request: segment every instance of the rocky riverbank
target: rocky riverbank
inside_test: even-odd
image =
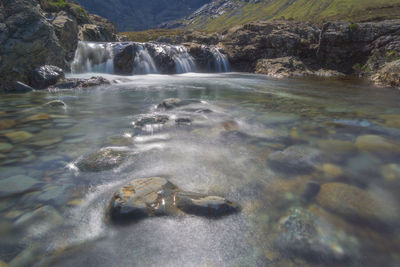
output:
[[[63,5],[58,5],[46,0],[5,0],[0,3],[0,90],[14,90],[16,80],[29,85],[34,86],[33,75],[34,70],[39,67],[47,64],[54,65],[67,71],[70,69],[69,63],[73,58],[79,40],[88,41],[117,41],[117,30],[114,24],[107,20],[96,15],[90,15],[80,6],[66,1]]]
[[[272,77],[312,76],[334,77],[348,75],[354,75],[364,77],[382,85],[393,86],[398,86],[399,80],[395,70],[400,61],[400,20],[389,20],[377,22],[355,23],[336,21],[326,23],[321,28],[310,23],[285,20],[273,20],[248,23],[240,26],[236,26],[219,34],[214,33],[210,34],[192,31],[173,38],[161,38],[160,40],[175,43],[183,43],[190,48],[200,44],[217,45],[224,50],[228,57],[232,70],[266,74]]]

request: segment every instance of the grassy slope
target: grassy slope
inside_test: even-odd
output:
[[[281,0],[269,1],[267,0],[260,3],[254,4],[250,3],[244,4],[241,8],[230,11],[214,19],[201,17],[197,18],[189,27],[208,31],[220,31],[235,25],[257,20],[267,20],[284,17],[287,19],[293,19],[321,23],[325,21],[337,19],[343,19],[356,22],[380,19],[395,18],[400,18],[400,0]]]

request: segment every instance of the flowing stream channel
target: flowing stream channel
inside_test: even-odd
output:
[[[314,80],[310,79],[272,80],[260,75],[233,73],[191,73],[194,68],[181,46],[162,50],[184,56],[174,57],[178,71],[188,74],[159,75],[144,47],[138,44],[137,54],[142,60],[136,62],[136,73],[155,73],[147,75],[116,76],[108,65],[107,45],[99,48],[105,60],[101,75],[118,83],[81,90],[37,91],[20,95],[7,94],[0,96],[0,259],[12,266],[324,266],[331,265],[400,266],[399,206],[400,174],[400,91],[375,87],[357,80]],[[156,176],[165,177],[184,190],[223,196],[240,204],[241,212],[217,219],[188,216],[150,218],[126,225],[114,225],[106,222],[106,210],[113,193],[131,179]],[[114,170],[95,172],[78,171],[75,164],[83,156],[105,147],[122,147],[130,152],[130,158]],[[165,98],[191,100],[187,104],[168,110],[161,110],[156,107]],[[138,121],[155,115],[168,117],[167,123],[138,125]],[[90,63],[78,64],[82,71],[101,71]],[[62,100],[67,106],[45,105],[52,100]],[[94,73],[75,73],[69,77],[92,77]],[[220,58],[219,71],[227,70]]]

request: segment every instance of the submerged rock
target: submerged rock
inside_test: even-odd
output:
[[[362,135],[364,136],[359,136],[356,140],[356,145],[359,150],[366,152],[379,154],[384,155],[396,153],[400,153],[400,144],[386,138],[376,135]]]
[[[0,120],[0,130],[4,130],[14,127],[17,123],[18,122],[14,120],[10,120],[6,119],[7,120]]]
[[[197,100],[182,100],[178,98],[167,98],[169,99],[164,99],[157,107],[160,109],[171,109],[195,103],[199,103],[201,101]]]
[[[322,185],[319,193],[316,199],[319,205],[328,210],[343,216],[346,219],[363,224],[375,225],[376,223],[383,224],[389,224],[399,222],[400,219],[397,207],[395,202],[393,202],[387,194],[380,194],[369,192],[354,186],[341,183],[328,183],[323,185]]]
[[[238,211],[239,209],[238,205],[221,197],[207,195],[183,191],[166,179],[159,177],[154,177],[150,178],[144,178],[132,180],[119,191],[114,194],[108,207],[108,213],[109,217],[113,222],[120,223],[131,221],[136,221],[140,219],[153,216],[176,215],[184,213],[210,217],[218,217]]]
[[[66,103],[61,100],[52,100],[54,101],[50,101],[44,104],[43,107],[58,108],[65,108],[67,106]]]
[[[306,210],[302,208],[292,208],[289,215],[281,219],[279,227],[280,232],[277,238],[276,243],[277,247],[281,250],[283,254],[288,254],[288,256],[297,256],[302,257],[309,261],[321,263],[323,262],[327,263],[349,261],[358,257],[358,242],[354,237],[350,236],[339,229]]]
[[[34,136],[30,133],[25,131],[17,131],[15,132],[10,132],[5,134],[6,137],[14,143],[22,142],[27,140],[33,137]]]
[[[9,196],[23,193],[31,190],[35,188],[33,187],[39,183],[37,180],[36,180],[28,176],[22,175],[17,175],[1,180],[0,181],[0,197],[5,197]]]
[[[156,124],[165,124],[169,119],[169,117],[164,115],[152,115],[154,116],[145,117],[136,122],[135,121],[135,126],[143,127],[147,125]]]
[[[294,174],[299,174],[311,172],[315,167],[320,160],[320,153],[318,150],[305,146],[292,146],[282,151],[277,151],[272,153],[268,158],[268,163],[271,168],[278,171],[283,172]]]
[[[83,171],[94,172],[98,172],[108,170],[110,170],[119,166],[125,161],[128,155],[128,150],[121,148],[103,148],[103,149],[85,156],[76,163],[79,170]]]

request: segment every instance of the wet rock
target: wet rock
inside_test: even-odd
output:
[[[387,164],[382,166],[381,169],[381,173],[383,177],[386,181],[395,181],[400,179],[400,165],[398,164],[393,163],[391,164]]]
[[[272,169],[280,172],[284,172],[294,174],[299,174],[311,172],[315,167],[320,160],[320,153],[318,150],[305,146],[292,146],[282,151],[278,151],[271,153],[268,159],[268,164]]]
[[[308,182],[305,190],[302,196],[303,199],[308,202],[313,199],[317,195],[320,190],[320,184],[319,184],[315,182]]]
[[[167,98],[169,99],[164,99],[157,107],[160,109],[171,109],[195,103],[199,103],[201,101],[197,100],[182,100],[178,98]]]
[[[48,65],[44,65],[39,67],[34,70],[31,76],[31,80],[30,84],[37,89],[44,89],[50,86],[55,84],[59,81],[64,78],[64,73],[62,69],[56,66]]]
[[[389,195],[381,193],[379,194],[363,190],[355,186],[339,183],[328,183],[321,186],[321,189],[316,199],[319,205],[328,210],[343,216],[346,219],[360,223],[373,225],[377,223],[386,224],[390,224],[399,221],[399,212],[395,203],[391,200]]]
[[[400,128],[400,114],[384,114],[378,117],[385,120],[385,124],[387,127]]]
[[[112,83],[108,80],[102,77],[98,76],[94,77],[93,77],[86,79],[67,79],[48,88],[49,90],[66,89],[79,89],[98,86],[111,84]]]
[[[83,171],[92,172],[98,172],[108,170],[110,170],[119,166],[125,161],[128,155],[128,151],[124,148],[103,148],[103,149],[88,155],[79,160],[76,164],[79,170]]]
[[[364,136],[359,136],[356,140],[356,145],[358,149],[365,152],[374,153],[382,155],[386,155],[396,153],[400,153],[400,144],[388,139],[381,136],[375,135],[362,135]]]
[[[328,155],[335,156],[343,157],[344,156],[348,156],[356,153],[357,151],[357,147],[352,142],[340,140],[332,139],[328,140],[319,140],[317,144],[323,153]]]
[[[23,193],[34,189],[34,186],[40,183],[36,180],[28,176],[22,175],[17,175],[1,180],[0,181],[0,197],[5,197],[9,196]]]
[[[192,120],[188,118],[179,118],[175,120],[176,124],[181,125],[190,125],[192,122]]]
[[[343,173],[343,171],[341,167],[337,165],[328,163],[324,163],[321,167],[321,171],[324,173],[325,177],[331,178],[335,178],[341,176]]]
[[[311,262],[319,263],[346,262],[358,258],[358,242],[354,237],[350,236],[339,229],[306,210],[302,208],[292,208],[288,216],[281,219],[279,227],[280,232],[276,240],[276,244],[283,254],[287,254],[290,258],[294,255],[304,258]]]
[[[44,120],[48,120],[50,119],[50,115],[46,113],[39,113],[41,114],[36,114],[28,117],[23,120],[25,122],[37,121]]]
[[[0,130],[5,130],[13,127],[18,123],[14,120],[0,120]]]
[[[6,137],[14,143],[22,142],[27,140],[33,137],[34,136],[30,133],[25,131],[18,131],[14,132],[10,132],[5,134],[5,138]]]
[[[154,116],[145,117],[136,122],[135,121],[135,126],[143,127],[147,125],[156,124],[165,124],[169,119],[169,117],[164,115],[152,115]]]
[[[213,217],[218,217],[223,215],[230,214],[235,212],[239,209],[238,205],[221,197],[215,196],[208,196],[203,194],[199,194],[190,192],[178,192],[176,195],[176,205],[179,209],[188,214],[192,214],[200,216]]]
[[[204,216],[217,217],[229,214],[238,211],[237,205],[221,197],[211,196],[189,192],[185,192],[164,178],[156,177],[144,178],[133,180],[126,185],[118,192],[114,194],[108,208],[108,213],[111,220],[118,223],[133,221],[152,216],[177,215],[184,213],[199,215]]]
[[[5,153],[11,151],[14,147],[14,146],[8,143],[0,143],[0,151],[1,153]]]
[[[58,108],[63,108],[67,107],[66,103],[60,100],[52,100],[54,101],[50,101],[44,104],[43,107]]]
[[[34,90],[36,90],[35,89],[28,85],[20,81],[16,81],[16,82],[11,83],[11,85],[7,85],[9,86],[5,88],[6,92],[15,93],[23,93],[30,92]]]
[[[113,61],[115,74],[122,75],[130,75],[133,73],[134,69],[133,70],[135,57],[137,46],[131,43],[121,43],[123,44],[118,44],[114,49],[114,53],[115,55]]]
[[[31,246],[25,249],[9,262],[9,266],[12,267],[29,267],[33,265],[34,265],[34,263],[38,261],[39,250],[37,246]]]
[[[43,206],[31,212],[25,214],[20,217],[14,224],[16,227],[22,228],[31,227],[36,224],[36,225],[44,223],[49,224],[56,225],[62,222],[63,220],[62,216],[52,207],[50,206]]]
[[[61,137],[57,137],[53,138],[49,138],[42,140],[31,143],[29,144],[35,147],[44,147],[53,145],[59,143],[63,140]]]

